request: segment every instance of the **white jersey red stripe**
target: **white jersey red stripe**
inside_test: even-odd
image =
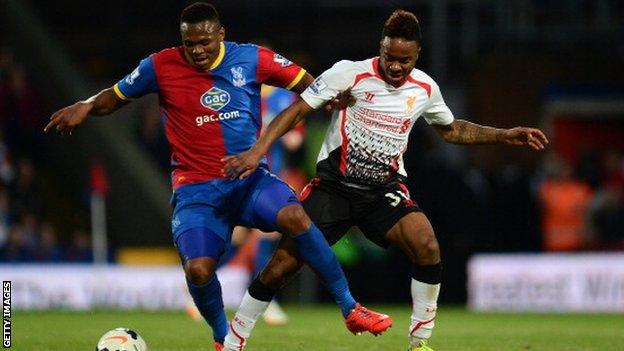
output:
[[[449,125],[454,119],[453,114],[444,102],[439,87],[431,77],[417,69],[413,69],[405,83],[399,87],[395,87],[385,82],[379,72],[379,57],[360,61],[341,61],[319,76],[300,97],[312,107],[317,108],[334,98],[337,94],[350,88],[356,103],[341,111],[335,111],[329,128],[317,160],[317,173],[322,177],[331,177],[349,183],[365,185],[375,185],[384,184],[394,179],[398,175],[407,176],[404,168],[402,156],[407,147],[409,133],[416,120],[422,115],[429,124]]]

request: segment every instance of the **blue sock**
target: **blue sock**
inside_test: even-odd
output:
[[[268,239],[270,238],[261,237],[258,242],[255,262],[254,277],[260,274],[269,261],[277,245],[278,240]]]
[[[347,316],[355,306],[356,303],[350,292],[347,280],[337,259],[320,230],[314,224],[305,232],[294,236],[294,240],[296,241],[299,253],[304,260],[319,276],[327,287],[334,300],[338,303],[341,309],[343,316]]]
[[[221,286],[217,278],[214,274],[212,278],[208,283],[201,285],[195,285],[187,280],[187,285],[190,293],[197,307],[201,314],[213,330],[213,339],[222,344],[228,331],[228,323],[224,312],[223,305]]]

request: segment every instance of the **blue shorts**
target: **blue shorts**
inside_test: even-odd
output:
[[[264,168],[260,166],[254,173],[245,179],[239,180],[220,179],[182,186],[174,191],[172,199],[173,210],[172,227],[173,238],[183,260],[191,258],[206,256],[218,259],[215,255],[221,255],[231,240],[231,234],[234,227],[238,225],[255,228],[269,232],[278,230],[277,223],[277,214],[283,207],[299,203],[295,192],[284,182]],[[180,236],[184,236],[188,232],[188,240],[184,239],[184,245],[179,245]],[[203,240],[196,240],[198,232],[206,234]]]

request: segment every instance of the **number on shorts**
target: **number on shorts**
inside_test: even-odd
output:
[[[409,200],[409,198],[406,194],[399,190],[396,190],[398,191],[386,193],[385,196],[389,200],[389,204],[393,207],[396,207],[401,201],[401,197],[405,200]]]

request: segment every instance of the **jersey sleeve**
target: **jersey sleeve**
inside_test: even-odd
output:
[[[428,108],[424,111],[423,116],[428,124],[447,125],[451,124],[454,120],[454,117],[451,111],[445,103],[439,87],[435,82],[432,84],[432,88],[430,100]]]
[[[344,60],[335,64],[329,69],[324,72],[301,94],[301,98],[310,106],[315,109],[323,105],[327,102],[335,97],[341,92],[347,89],[353,81],[354,77],[353,62]]]
[[[258,55],[257,82],[291,90],[302,79],[306,72],[304,69],[290,61],[284,57],[264,47],[258,47]]]
[[[150,93],[154,93],[158,91],[158,87],[152,58],[151,56],[140,61],[139,66],[133,71],[115,84],[113,88],[118,97],[124,100],[130,100]]]

